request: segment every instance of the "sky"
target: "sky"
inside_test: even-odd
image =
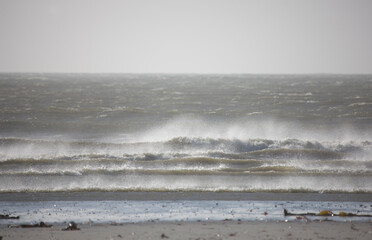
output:
[[[255,73],[272,74],[287,73],[291,74],[306,73],[372,73],[372,0],[366,0],[31,0],[0,0],[0,72],[92,72],[149,73]]]

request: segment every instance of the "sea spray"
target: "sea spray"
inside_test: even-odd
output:
[[[0,78],[0,192],[67,191],[227,191],[253,192],[257,191],[278,192],[372,192],[372,105],[372,83],[370,75],[188,75],[74,74],[21,74],[1,73]]]

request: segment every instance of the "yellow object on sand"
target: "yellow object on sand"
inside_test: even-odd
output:
[[[339,215],[337,215],[343,217],[348,216],[358,216],[355,214],[351,213],[339,212]]]
[[[317,215],[322,216],[333,216],[334,214],[330,211],[324,210],[318,213],[320,214]]]
[[[348,214],[344,212],[339,212],[339,216],[347,216]]]

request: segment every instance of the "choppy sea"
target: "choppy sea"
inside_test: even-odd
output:
[[[300,192],[363,193],[372,193],[372,75],[248,75],[116,74],[52,74],[30,73],[0,73],[0,192],[147,191]]]

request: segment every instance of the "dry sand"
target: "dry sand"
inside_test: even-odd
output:
[[[372,222],[359,222],[355,223],[347,222],[332,222],[328,221],[320,222],[251,222],[229,221],[208,221],[204,222],[160,222],[134,223],[129,223],[117,225],[79,225],[80,230],[74,231],[61,231],[65,226],[58,225],[51,228],[11,228],[1,227],[0,234],[3,240],[12,239],[41,239],[39,240],[61,239],[65,240],[70,239],[84,240],[93,239],[165,239],[270,239],[364,239],[368,240],[372,239]]]

